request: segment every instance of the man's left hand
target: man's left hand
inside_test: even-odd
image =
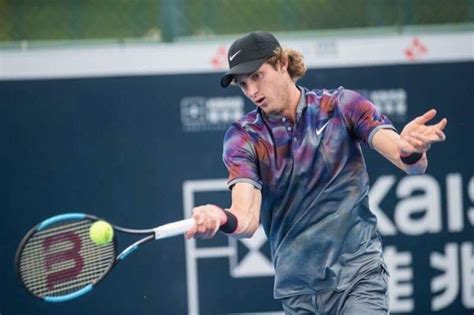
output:
[[[432,143],[444,141],[446,137],[443,131],[447,124],[447,119],[444,118],[434,125],[425,125],[436,116],[436,109],[431,109],[421,116],[418,117],[408,123],[403,129],[400,135],[399,150],[401,156],[407,156],[413,153],[423,153],[430,149]]]

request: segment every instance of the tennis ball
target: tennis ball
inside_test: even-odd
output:
[[[100,220],[92,224],[89,231],[89,235],[91,239],[95,244],[99,245],[103,245],[108,243],[112,241],[114,232],[112,226],[108,223],[104,221]]]

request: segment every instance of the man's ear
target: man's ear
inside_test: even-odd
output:
[[[282,72],[287,72],[288,66],[288,58],[283,57],[279,60],[278,65],[279,63],[279,67],[281,71]]]

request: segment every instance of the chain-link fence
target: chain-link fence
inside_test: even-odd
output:
[[[0,42],[48,40],[106,39],[121,40],[135,39],[161,41],[171,41],[184,36],[210,36],[240,33],[258,29],[276,31],[309,31],[348,28],[359,28],[383,26],[399,26],[474,22],[474,0],[280,0],[43,0],[0,0]]]

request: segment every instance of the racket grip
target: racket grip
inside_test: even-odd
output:
[[[236,216],[229,211],[226,211],[222,209],[224,212],[227,218],[226,222],[220,226],[219,230],[224,233],[229,234],[233,233],[237,228],[238,222]]]
[[[193,218],[189,218],[191,219],[187,219],[178,221],[160,226],[154,229],[155,235],[155,240],[171,237],[185,233],[185,232],[193,226],[195,222]]]

